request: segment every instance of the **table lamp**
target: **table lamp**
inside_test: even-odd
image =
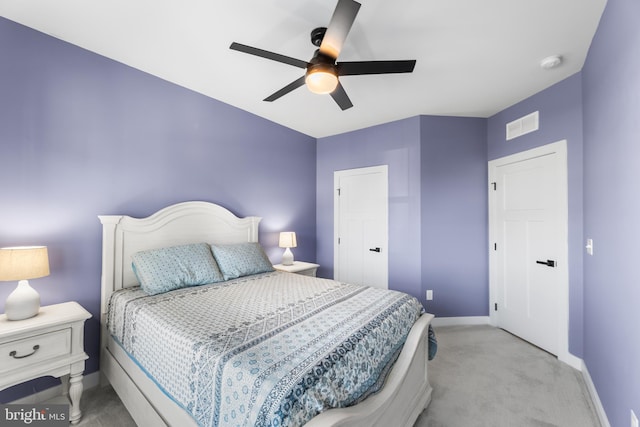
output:
[[[0,248],[0,281],[19,281],[16,288],[8,297],[5,304],[5,313],[8,320],[20,320],[29,318],[37,315],[40,307],[40,297],[36,290],[30,287],[28,279],[44,277],[50,275],[47,246],[29,246],[27,247],[12,247]]]
[[[283,254],[282,261],[282,265],[293,265],[294,261],[294,256],[290,249],[297,246],[296,236],[295,232],[281,232],[279,239],[279,247],[286,248]]]

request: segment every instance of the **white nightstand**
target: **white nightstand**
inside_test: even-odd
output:
[[[69,395],[71,405],[69,418],[72,424],[76,424],[81,418],[80,401],[83,390],[82,380],[85,363],[88,356],[84,351],[84,321],[92,316],[76,302],[58,304],[41,307],[38,315],[29,319],[14,321],[7,320],[6,315],[0,315],[0,390],[26,381],[45,376],[62,377],[63,393]]]
[[[293,265],[287,265],[277,264],[273,266],[277,270],[282,271],[315,277],[316,277],[316,273],[319,266],[318,264],[311,263],[299,261],[294,261]]]

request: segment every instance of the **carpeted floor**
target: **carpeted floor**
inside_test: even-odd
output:
[[[136,427],[136,424],[111,386],[105,387],[97,387],[87,390],[83,393],[81,401],[82,419],[76,426],[89,427]]]
[[[438,353],[435,359],[429,363],[429,374],[431,383],[434,388],[432,402],[416,421],[416,427],[600,427],[599,423],[580,372],[560,362],[553,356],[501,330],[488,326],[455,326],[436,328]],[[135,424],[111,387],[86,390],[82,399],[83,418],[78,426],[115,427],[134,427]]]
[[[438,343],[438,353],[435,359],[429,363],[429,378],[434,389],[431,405],[420,415],[415,427],[512,427],[516,426],[555,427],[601,427],[580,372],[559,361],[555,357],[504,331],[490,326],[480,325],[476,326],[456,326],[436,328]]]

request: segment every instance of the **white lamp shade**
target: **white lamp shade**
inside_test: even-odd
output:
[[[294,232],[282,232],[280,233],[279,242],[279,247],[284,248],[289,248],[296,247],[297,245],[296,237],[296,233]]]
[[[33,247],[22,247],[0,248],[0,281],[11,281],[18,280],[19,282],[16,288],[8,297],[5,304],[5,313],[8,320],[20,320],[29,318],[37,315],[40,307],[40,295],[28,284],[28,279],[38,278],[46,276],[50,273],[49,269],[48,254],[47,248],[43,246],[37,246]]]
[[[12,281],[38,278],[50,275],[49,267],[47,246],[29,246],[27,247],[14,247],[0,248],[0,281]]]

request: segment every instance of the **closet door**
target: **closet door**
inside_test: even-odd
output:
[[[334,258],[334,279],[342,282],[366,285],[386,289],[388,288],[388,167],[385,165],[373,167],[347,170],[334,172],[335,195],[334,202],[334,231],[335,235]]]
[[[561,142],[489,162],[490,182],[490,205],[491,263],[492,317],[496,325],[555,355],[559,355],[567,350],[568,287],[567,222],[567,184],[565,144]]]

